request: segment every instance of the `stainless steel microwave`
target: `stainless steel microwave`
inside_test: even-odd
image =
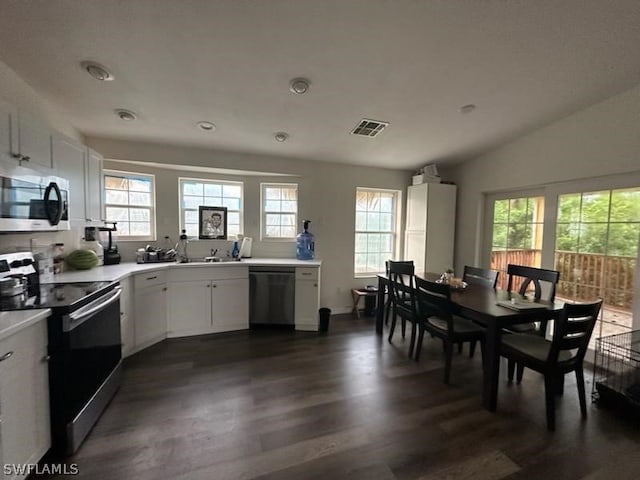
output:
[[[69,230],[70,226],[68,210],[69,192],[69,184],[67,180],[8,163],[3,161],[0,165],[0,232],[24,232],[47,231]]]

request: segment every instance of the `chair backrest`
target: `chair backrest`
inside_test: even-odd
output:
[[[398,261],[388,260],[386,261],[385,262],[385,271],[388,278],[390,274],[390,263],[393,263],[397,265],[402,264],[411,265],[411,266],[415,265],[413,260],[403,261]]]
[[[551,363],[561,363],[570,366],[583,361],[602,303],[602,299],[593,302],[576,304],[574,303],[565,303],[563,310],[555,325],[555,329],[547,361]],[[568,355],[559,356],[563,352],[570,352]]]
[[[525,295],[530,284],[533,284],[535,289],[534,296],[536,300],[541,299],[542,292],[541,281],[549,283],[549,294],[545,300],[554,301],[556,290],[556,286],[559,280],[560,274],[558,271],[518,265],[509,264],[507,268],[508,280],[507,291],[511,292],[514,286],[514,277],[521,277],[524,279],[519,287],[518,294]]]
[[[464,265],[463,280],[469,284],[474,284],[486,286],[495,289],[499,273],[498,271]]]
[[[415,314],[416,310],[415,291],[415,272],[413,262],[395,261],[387,261],[389,272],[389,283],[392,300],[401,313]]]
[[[449,285],[435,282],[416,277],[416,292],[417,312],[421,319],[425,319],[431,317],[436,317],[447,322],[447,330],[452,335],[454,329],[450,296],[450,289]]]

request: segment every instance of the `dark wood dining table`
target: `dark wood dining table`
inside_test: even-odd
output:
[[[538,320],[543,316],[550,319],[557,318],[565,302],[555,302],[537,301],[542,309],[516,310],[498,305],[497,301],[509,301],[513,298],[522,299],[523,297],[517,293],[478,285],[469,284],[464,290],[451,290],[451,301],[458,309],[458,315],[470,319],[486,328],[485,341],[482,399],[483,406],[490,411],[495,411],[497,406],[498,387],[500,367],[500,345],[504,327]],[[378,290],[376,320],[376,333],[382,336],[384,323],[384,314],[385,294],[389,281],[387,275],[378,275]],[[441,275],[433,273],[417,273],[416,276],[433,281],[438,279]]]

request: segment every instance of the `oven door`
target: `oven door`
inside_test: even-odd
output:
[[[0,162],[0,232],[68,230],[70,228],[68,210],[69,190],[68,181],[58,177],[42,175],[38,172],[18,166],[12,167]]]
[[[119,385],[121,361],[120,309],[121,288],[117,287],[83,307],[63,317],[57,328],[62,327],[61,335],[53,342],[51,336],[49,345],[52,435],[55,449],[72,453],[76,450],[99,416]]]

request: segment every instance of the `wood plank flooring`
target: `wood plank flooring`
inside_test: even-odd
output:
[[[249,479],[272,480],[297,479],[546,479],[636,479],[640,468],[640,426],[606,409],[588,403],[589,419],[581,421],[574,379],[568,375],[563,396],[557,399],[557,431],[553,433],[546,431],[542,377],[527,370],[522,385],[508,384],[502,374],[497,413],[490,413],[480,406],[481,373],[480,354],[469,360],[467,351],[454,357],[450,386],[442,384],[443,364],[441,342],[427,337],[420,362],[407,359],[408,342],[397,333],[393,344],[374,334],[373,319],[333,315],[328,334],[258,330],[167,340],[126,360],[123,385],[77,454],[65,462],[78,464],[80,479]],[[588,393],[591,389],[591,374],[586,372]]]

